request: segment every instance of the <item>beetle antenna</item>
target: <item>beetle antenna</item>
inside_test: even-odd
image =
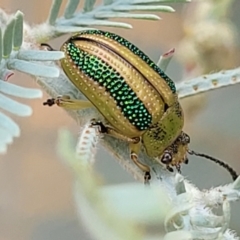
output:
[[[232,177],[233,180],[236,180],[238,176],[237,172],[230,166],[226,163],[220,160],[208,155],[196,152],[192,150],[188,150],[188,153],[191,155],[195,155],[201,157],[203,157],[218,164],[224,168],[229,172]]]

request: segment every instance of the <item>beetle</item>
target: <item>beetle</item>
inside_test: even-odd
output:
[[[150,168],[138,159],[138,154],[143,146],[148,156],[155,159],[159,162],[165,164],[168,170],[173,171],[171,166],[175,166],[180,171],[180,164],[187,161],[188,146],[190,139],[188,135],[182,131],[184,123],[183,111],[179,102],[174,82],[145,54],[137,47],[125,39],[113,33],[97,30],[87,30],[78,33],[69,38],[62,46],[61,49],[65,54],[65,58],[60,60],[62,68],[69,79],[85,96],[89,101],[75,99],[71,99],[67,96],[59,97],[55,99],[49,99],[44,105],[52,105],[56,103],[59,106],[72,109],[80,109],[90,107],[95,107],[105,118],[106,122],[92,121],[92,126],[98,126],[101,133],[110,135],[128,142],[130,150],[130,156],[133,161],[145,174],[145,182],[147,183],[151,177],[150,174]]]

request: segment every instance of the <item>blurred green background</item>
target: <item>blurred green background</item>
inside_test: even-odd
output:
[[[44,95],[43,99],[34,100],[30,103],[34,110],[33,115],[29,118],[18,118],[14,116],[13,119],[19,123],[22,131],[21,136],[10,146],[6,155],[1,156],[0,165],[0,240],[60,240],[91,239],[88,234],[77,220],[72,193],[72,184],[73,178],[70,171],[56,154],[56,146],[58,130],[63,127],[69,129],[77,139],[79,128],[76,123],[62,110],[56,107],[50,109],[42,106],[42,102],[49,96]],[[182,102],[186,117],[185,130],[191,137],[191,148],[197,151],[206,153],[225,160],[240,173],[239,155],[240,151],[240,85],[236,85],[203,94],[199,97],[186,99]],[[123,36],[137,45],[154,60],[158,60],[159,55],[174,47],[176,48],[176,54],[169,67],[167,73],[175,81],[200,75],[209,66],[208,72],[217,70],[217,66],[210,67],[207,61],[211,58],[196,60],[190,51],[191,47],[191,40],[198,33],[202,37],[206,34],[198,24],[192,31],[191,12],[197,9],[198,0],[188,4],[169,4],[177,10],[175,14],[158,13],[162,17],[161,21],[128,20],[133,26],[133,30],[113,29],[108,29]],[[183,175],[199,188],[208,188],[231,182],[229,174],[219,166],[200,158],[189,157],[190,163],[182,168]],[[25,20],[32,25],[40,23],[47,18],[51,2],[47,0],[36,1],[20,0],[1,0],[0,7],[10,14],[20,9],[25,15]],[[100,148],[97,155],[96,167],[109,184],[134,181],[132,177],[121,168],[104,149]],[[228,38],[226,38],[226,49],[231,51],[218,58],[219,62],[223,58],[225,62],[221,69],[235,68],[240,65],[239,43],[240,21],[240,0],[232,1],[228,17],[236,27],[235,46],[229,46]],[[9,81],[17,84],[34,88],[39,86],[28,76],[21,73],[16,73]],[[240,236],[240,210],[239,201],[232,205],[232,215],[231,228],[236,230]],[[68,36],[65,36],[50,42],[57,49]],[[224,48],[217,46],[220,56]],[[220,26],[217,31],[222,32]],[[31,101],[25,101],[28,105]]]

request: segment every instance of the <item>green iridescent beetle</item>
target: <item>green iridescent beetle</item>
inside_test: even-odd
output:
[[[61,60],[61,65],[65,73],[73,84],[84,94],[89,101],[80,100],[63,97],[48,100],[45,104],[50,105],[56,103],[62,107],[74,109],[78,109],[95,106],[104,117],[107,123],[94,122],[91,124],[99,126],[102,132],[123,140],[128,141],[131,153],[131,158],[145,173],[145,181],[150,180],[150,171],[149,167],[138,160],[138,154],[143,146],[148,156],[154,158],[158,161],[164,163],[171,172],[172,170],[171,166],[176,166],[178,170],[181,163],[187,161],[186,154],[188,149],[187,146],[190,140],[188,135],[182,132],[184,121],[182,108],[179,103],[174,82],[147,56],[134,45],[123,38],[115,34],[98,30],[88,30],[76,34],[63,44],[61,50],[66,54],[65,58]]]

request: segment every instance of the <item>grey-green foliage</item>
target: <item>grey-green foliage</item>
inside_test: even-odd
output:
[[[77,10],[80,0],[72,0],[68,1],[66,8],[62,17],[58,18],[61,2],[62,1],[55,0],[52,6],[49,17],[49,23],[55,27],[56,34],[61,34],[66,33],[66,29],[71,32],[72,31],[79,31],[83,29],[90,26],[107,26],[114,27],[131,28],[131,25],[123,22],[116,22],[108,19],[111,18],[130,18],[141,19],[156,20],[160,19],[158,15],[154,14],[144,13],[138,13],[144,11],[175,12],[173,8],[169,6],[161,5],[161,4],[167,1],[157,1],[150,0],[146,1],[121,0],[109,1],[104,1],[100,4],[95,7],[95,0],[88,0],[84,1],[84,6],[82,10]],[[183,1],[172,0],[174,1],[168,1],[166,2],[188,2],[187,0]],[[129,13],[133,11],[139,11],[136,13]]]
[[[13,85],[5,81],[13,74],[15,69],[32,75],[48,94],[54,97],[58,95],[68,95],[74,98],[83,98],[82,94],[74,88],[58,66],[54,61],[64,57],[62,52],[55,52],[43,51],[39,49],[40,43],[65,33],[69,33],[97,26],[109,26],[131,28],[130,24],[123,22],[117,22],[109,20],[116,17],[155,20],[159,19],[159,15],[146,13],[145,11],[155,11],[174,12],[173,8],[162,4],[163,3],[178,2],[185,3],[189,1],[178,0],[108,0],[102,1],[100,5],[95,5],[95,1],[84,1],[82,10],[78,10],[80,0],[68,0],[63,16],[58,16],[62,1],[54,0],[47,23],[28,28],[27,24],[23,25],[23,15],[19,12],[13,16],[9,16],[0,9],[0,20],[2,37],[0,33],[0,106],[7,110],[19,115],[25,116],[31,114],[31,109],[27,106],[15,101],[4,95],[10,93],[16,96],[32,98],[41,96],[41,92],[36,89],[28,89]],[[216,239],[222,236],[226,239],[238,239],[228,229],[230,210],[228,202],[235,201],[240,198],[239,189],[240,178],[231,184],[213,189],[208,192],[202,192],[185,180],[178,174],[172,175],[141,152],[141,160],[149,165],[155,174],[152,181],[157,192],[163,188],[168,192],[163,195],[169,197],[169,206],[173,207],[165,213],[165,229],[169,232],[164,239],[201,239]],[[101,233],[95,230],[103,227],[108,227],[110,235],[115,237],[124,235],[124,222],[120,224],[119,219],[126,216],[131,209],[125,208],[121,213],[125,216],[118,217],[117,209],[126,207],[129,198],[133,199],[137,194],[138,187],[129,188],[128,194],[119,194],[123,188],[116,187],[116,191],[110,188],[100,188],[98,180],[91,168],[79,166],[79,159],[75,159],[71,151],[66,158],[68,163],[75,173],[76,181],[75,196],[79,210],[86,210],[85,205],[89,211],[81,215],[88,224],[89,230],[97,232],[93,235],[101,240]],[[214,88],[225,86],[239,82],[239,68],[201,77],[177,85],[179,96],[184,97]],[[151,221],[159,224],[160,220],[155,216],[161,202],[163,207],[166,204],[160,194],[158,202],[157,196],[149,194],[150,199],[145,199],[143,203],[139,196],[133,209],[136,213],[136,217],[132,219],[133,228],[129,229],[133,237],[141,235],[134,224],[144,224],[145,216],[147,223]],[[101,141],[117,158],[118,162],[129,169],[131,173],[139,179],[143,179],[142,172],[130,161],[126,143],[106,136]],[[19,127],[12,119],[0,112],[0,152],[6,151],[6,145],[10,143],[13,137],[19,136]],[[79,111],[69,111],[70,115],[76,119],[80,124],[88,127],[89,120],[93,118],[102,118],[95,109]],[[217,216],[210,210],[216,205],[222,206],[223,212],[222,216]],[[169,61],[169,55],[167,59],[163,57],[157,64],[165,69]],[[86,151],[81,157],[89,156],[95,158],[95,151]],[[34,36],[36,45],[32,48],[32,42],[28,42]],[[92,138],[96,139],[101,138],[97,132]],[[145,236],[141,239],[155,239],[151,236]],[[114,214],[116,218],[112,218],[108,211]],[[139,217],[142,210],[147,213]],[[81,130],[80,138],[85,136]],[[96,220],[93,225],[89,220]],[[69,151],[62,147],[61,150],[67,150],[64,154]],[[148,209],[151,214],[147,217]],[[148,204],[152,204],[151,208],[148,208]],[[207,79],[207,84],[202,81]],[[22,35],[24,29],[26,35]],[[92,144],[88,146],[95,147],[97,147]],[[128,197],[121,199],[123,195]],[[80,195],[82,200],[78,202]],[[116,199],[122,200],[117,203]],[[65,141],[64,146],[68,146]]]
[[[51,61],[60,59],[64,56],[62,52],[57,52],[51,53],[46,51],[34,50],[30,48],[26,50],[21,48],[23,43],[25,43],[23,37],[23,14],[19,11],[14,15],[9,16],[8,19],[6,14],[0,8],[0,16],[4,17],[1,22],[2,24],[0,30],[0,104],[0,108],[19,116],[27,116],[31,115],[32,111],[30,107],[10,98],[9,95],[24,98],[38,98],[42,96],[42,92],[38,89],[30,89],[21,87],[8,82],[9,78],[14,74],[14,70],[16,70],[37,76],[52,77],[59,77],[59,69],[55,67],[43,65],[41,61]],[[20,130],[17,124],[10,118],[0,113],[0,153],[6,152],[7,145],[13,141],[13,137],[19,136]],[[9,96],[5,96],[6,93]],[[3,25],[5,21],[5,26]]]
[[[93,10],[95,2],[97,1],[95,0],[85,0],[84,3],[83,11],[85,12],[89,12]]]

